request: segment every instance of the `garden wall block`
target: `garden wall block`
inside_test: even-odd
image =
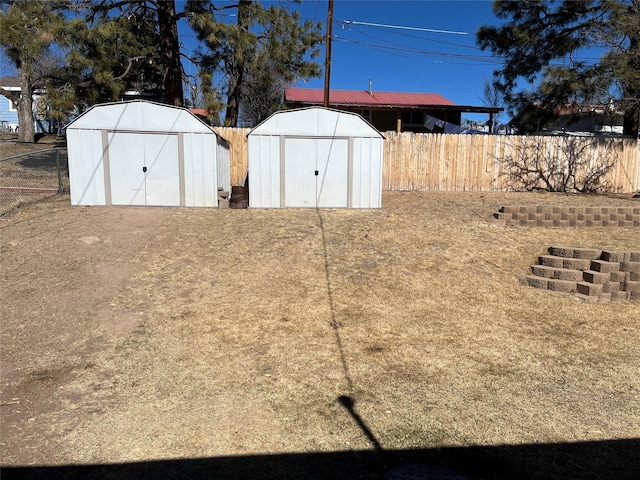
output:
[[[597,272],[590,270],[586,270],[588,271],[583,272],[583,279],[587,282],[594,284],[604,284],[610,282],[610,273],[605,273]]]
[[[573,257],[576,258],[581,259],[596,260],[600,258],[602,254],[601,250],[585,248],[575,248],[573,251]]]
[[[575,298],[584,302],[585,303],[594,303],[598,301],[598,297],[594,296],[590,296],[579,293],[576,293],[574,296]]]
[[[550,247],[549,248],[549,254],[553,256],[572,258],[574,257],[574,249],[570,247],[556,246],[552,246]]]
[[[541,277],[533,275],[530,275],[526,277],[526,278],[528,285],[532,287],[546,290],[548,285],[548,279],[546,278]]]
[[[628,262],[626,261],[621,264],[620,269],[622,271],[632,273],[640,273],[640,262]]]
[[[622,284],[619,282],[607,282],[607,283],[603,285],[603,293],[612,293],[617,292],[622,290]]]
[[[552,279],[548,279],[547,288],[548,290],[557,292],[566,293],[577,293],[577,282],[568,281],[566,280]]]
[[[578,270],[584,271],[589,269],[592,260],[587,259],[563,258],[563,268],[573,269]]]
[[[584,275],[582,271],[578,270],[562,268],[563,269],[554,269],[552,278],[576,282],[584,280]]]
[[[630,299],[630,297],[629,292],[624,291],[620,290],[622,291],[615,292],[611,292],[611,300],[617,300],[626,301]]]
[[[589,302],[600,301],[617,301],[621,300],[640,301],[640,251],[627,251],[627,252],[563,246],[550,246],[547,254],[538,256],[538,265],[531,265],[531,274],[526,277],[528,285],[537,288],[556,292],[573,294],[578,299]]]
[[[539,257],[539,264],[550,267],[559,268],[564,268],[564,259],[561,257],[550,255],[543,255]]]
[[[571,227],[575,228],[590,227],[640,228],[640,208],[632,207],[609,207],[605,206],[583,207],[559,207],[538,205],[534,206],[523,206],[511,205],[502,207],[492,216],[509,226],[546,227],[564,228]]]
[[[628,292],[632,292],[635,293],[640,292],[640,281],[626,281],[624,284],[624,290]]]
[[[625,256],[624,252],[603,251],[602,254],[602,260],[606,262],[614,262],[621,263],[625,261]]]
[[[608,273],[617,272],[620,270],[620,263],[615,262],[611,262],[600,260],[592,260],[590,267],[591,270],[598,272]]]
[[[586,282],[578,282],[577,285],[577,292],[589,296],[599,296],[602,294],[603,286],[602,284],[594,284]]]
[[[626,272],[620,271],[616,271],[618,272],[611,272],[610,277],[610,281],[612,282],[616,282],[620,283],[624,282],[627,278],[628,274]]]
[[[554,273],[556,269],[554,267],[542,265],[534,265],[531,267],[533,275],[544,278],[553,278],[555,274]]]

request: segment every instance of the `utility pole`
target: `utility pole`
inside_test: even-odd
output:
[[[330,79],[331,53],[332,32],[333,12],[334,2],[333,0],[329,0],[328,5],[327,30],[326,37],[325,66],[324,95],[324,102],[323,104],[325,108],[329,107]]]

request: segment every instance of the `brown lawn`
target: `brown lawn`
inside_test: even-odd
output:
[[[393,467],[409,462],[445,467],[474,479],[591,478],[637,478],[640,446],[640,303],[625,302],[585,304],[569,296],[529,288],[523,280],[536,260],[551,244],[640,251],[640,228],[540,228],[506,227],[491,217],[501,205],[521,204],[639,206],[639,200],[621,197],[510,193],[387,193],[381,210],[238,210],[71,207],[67,196],[29,206],[0,219],[2,414],[0,454],[5,475],[20,478],[235,478],[384,478]]]

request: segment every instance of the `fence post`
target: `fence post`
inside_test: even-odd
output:
[[[60,195],[63,193],[63,189],[62,172],[60,160],[60,149],[56,149],[56,162],[57,172],[58,186],[58,190],[57,194]]]

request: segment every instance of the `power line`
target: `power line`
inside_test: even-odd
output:
[[[371,35],[362,31],[353,28],[349,31],[355,32],[359,34],[373,39],[379,41],[402,48],[406,49],[409,51],[416,50],[417,53],[423,53],[420,50],[401,43],[394,42],[374,35]],[[421,38],[413,36],[411,37],[417,38]],[[456,46],[461,46],[460,44]],[[482,58],[487,58],[483,56]],[[399,34],[402,35],[404,34]]]
[[[386,44],[386,45],[368,43],[344,38],[337,39],[339,41],[366,46],[376,50],[383,49],[401,51],[426,55],[432,55],[459,58],[475,62],[481,62],[499,65],[506,63],[495,57],[476,55],[457,54],[437,51],[432,51],[411,47],[405,44],[391,41],[365,32],[359,29],[350,26],[349,31],[377,40]],[[480,51],[482,50],[478,47],[430,39],[420,36],[397,32],[393,32],[394,34],[424,41],[428,41]],[[345,25],[368,25],[368,22],[336,21],[338,23],[342,23],[343,29]],[[592,57],[573,57],[577,60],[590,62],[599,60],[598,58]],[[562,59],[558,59],[556,65],[566,64],[571,62]],[[390,47],[389,45],[397,46],[399,48]]]
[[[481,48],[475,46],[467,45],[428,38],[424,36],[414,35],[407,33],[397,31],[393,31],[392,34],[398,35],[404,37],[415,39],[423,41],[443,44],[453,46],[481,51]],[[364,35],[368,35],[361,30],[350,27],[348,31],[352,31],[360,33]],[[343,30],[347,22],[335,20],[338,24],[339,22],[343,28]],[[385,41],[387,40],[379,39]]]
[[[447,30],[434,29],[419,27],[404,26],[387,24],[381,24],[369,22],[353,21],[347,20],[343,20],[347,24],[362,25],[385,28],[407,30],[420,31],[434,33],[452,34],[459,35],[468,35],[468,32],[453,31]]]
[[[407,52],[416,53],[420,54],[462,59],[471,61],[482,62],[496,65],[503,64],[503,62],[492,57],[473,55],[456,54],[443,52],[432,51],[406,47],[395,47],[387,45],[382,45],[363,42],[338,37],[334,37],[334,40],[337,41],[374,48]]]

